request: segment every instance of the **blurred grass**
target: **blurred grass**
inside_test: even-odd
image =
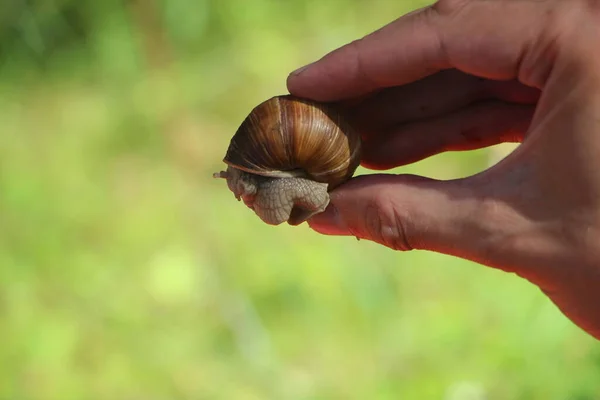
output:
[[[381,0],[277,1],[105,1],[9,1],[0,20],[0,273],[3,284],[0,294],[0,399],[483,399],[600,399],[600,350],[597,344],[571,324],[533,287],[518,278],[449,257],[421,252],[399,254],[364,241],[317,236],[306,227],[267,227],[235,200],[222,182],[213,180],[232,133],[251,108],[266,98],[285,91],[285,77],[292,70],[345,43],[371,31],[426,2]],[[440,155],[401,170],[440,178],[451,178],[479,171],[506,149]]]

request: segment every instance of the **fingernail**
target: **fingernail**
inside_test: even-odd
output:
[[[346,235],[350,234],[348,227],[338,209],[332,204],[330,204],[325,211],[312,217],[308,222],[310,227],[314,230],[320,233],[330,235]]]
[[[299,75],[309,68],[314,63],[311,63],[297,69],[290,74],[290,76],[297,76]]]

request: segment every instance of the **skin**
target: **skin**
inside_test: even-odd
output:
[[[503,142],[521,142],[517,150],[490,169],[463,179],[439,181],[417,176],[378,174],[357,177],[333,191],[328,209],[308,221],[313,230],[328,235],[349,235],[371,240],[396,250],[428,250],[464,258],[523,277],[541,289],[573,323],[600,340],[600,51],[600,0],[444,0],[404,16],[368,36],[337,49],[320,60],[289,75],[288,88],[292,94],[320,101],[341,102],[355,115],[364,139],[363,166],[379,171],[411,163],[441,152],[475,149]]]

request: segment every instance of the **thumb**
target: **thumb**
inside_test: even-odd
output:
[[[439,181],[412,175],[395,175],[377,174],[356,177],[332,191],[330,204],[325,212],[316,215],[308,221],[311,228],[320,233],[328,235],[350,235],[373,241],[393,249],[404,251],[415,249],[424,249],[469,258],[482,235],[481,202],[468,179],[448,181]]]

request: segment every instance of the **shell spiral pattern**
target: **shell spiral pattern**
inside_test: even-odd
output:
[[[258,105],[242,123],[231,140],[224,162],[232,167],[254,174],[269,177],[302,177],[328,184],[328,188],[332,189],[350,178],[360,163],[361,139],[357,131],[345,121],[343,115],[330,105],[312,102],[289,95],[274,97]]]

